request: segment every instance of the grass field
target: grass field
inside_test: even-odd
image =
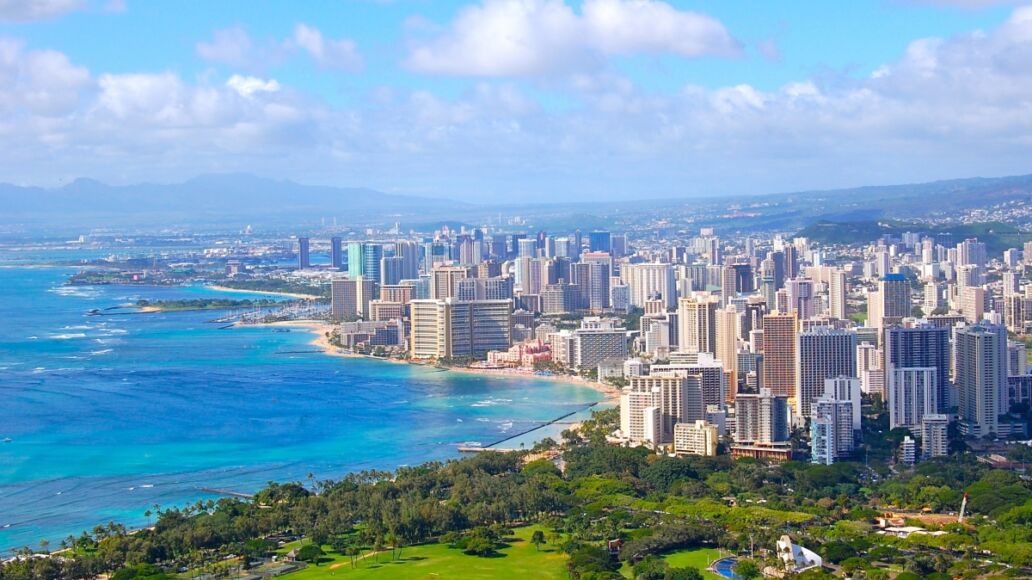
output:
[[[706,570],[711,562],[721,557],[720,553],[717,549],[703,548],[673,552],[664,556],[664,558],[672,568],[695,568],[701,572],[704,578],[715,580],[724,580],[722,577]],[[632,577],[632,568],[626,564],[621,568],[621,573],[628,578]]]
[[[514,529],[516,535],[507,547],[501,548],[496,556],[483,558],[464,554],[461,550],[448,548],[446,544],[432,544],[404,548],[401,560],[390,561],[391,556],[389,551],[381,553],[378,560],[372,556],[363,558],[355,569],[351,568],[349,558],[329,551],[319,566],[310,565],[303,570],[284,576],[287,580],[301,580],[331,578],[364,579],[419,579],[470,578],[475,579],[532,577],[536,580],[561,579],[567,578],[565,566],[566,556],[556,547],[544,544],[539,552],[529,540],[536,526]]]

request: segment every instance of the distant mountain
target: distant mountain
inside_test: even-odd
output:
[[[355,225],[366,219],[402,218],[416,216],[423,220],[431,214],[438,214],[445,208],[463,209],[470,206],[459,202],[389,194],[370,189],[302,185],[288,180],[266,179],[247,174],[212,174],[199,176],[179,184],[144,184],[115,186],[82,177],[60,188],[50,189],[0,184],[0,221],[7,223],[52,223],[56,220],[74,220],[88,226],[132,224],[142,226],[177,223],[217,223],[229,220],[269,223],[284,223],[336,217]]]

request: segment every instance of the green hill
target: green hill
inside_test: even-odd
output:
[[[975,238],[986,243],[988,251],[993,254],[1000,253],[1009,248],[1020,248],[1025,241],[1032,240],[1032,234],[1024,233],[1011,224],[1000,222],[991,222],[936,226],[888,220],[845,221],[841,222],[823,220],[808,226],[795,234],[823,244],[859,244],[873,242],[886,235],[899,236],[906,232],[949,236],[942,243],[956,243],[969,238]]]

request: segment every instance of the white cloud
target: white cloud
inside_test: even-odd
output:
[[[300,22],[295,28],[292,40],[297,46],[306,52],[322,67],[351,71],[356,71],[361,69],[363,61],[354,42],[349,39],[325,39],[318,29]]]
[[[196,50],[199,56],[206,60],[235,66],[248,67],[258,55],[255,54],[255,48],[249,35],[244,29],[238,26],[216,30],[211,41],[201,41],[196,44]]]
[[[81,0],[0,0],[0,22],[20,22],[50,19],[83,7]]]
[[[236,26],[214,31],[211,40],[199,41],[195,47],[198,55],[205,60],[254,71],[263,70],[282,61],[293,54],[304,54],[311,58],[322,68],[353,72],[362,69],[363,60],[354,41],[346,38],[334,39],[325,38],[319,29],[299,22],[290,37],[280,40],[255,41],[243,27]]]
[[[521,194],[525,199],[601,198],[607,195],[664,195],[791,190],[841,185],[1029,172],[1032,118],[1032,9],[1019,9],[997,28],[948,38],[915,40],[897,59],[868,76],[826,75],[767,90],[745,83],[717,88],[687,86],[674,94],[644,90],[607,68],[573,72],[543,96],[533,82],[479,80],[457,97],[397,87],[372,88],[365,102],[356,94],[346,107],[334,108],[258,72],[191,82],[172,72],[92,73],[54,51],[29,51],[16,41],[0,40],[0,170],[5,179],[29,182],[53,180],[55,166],[67,177],[87,175],[123,181],[177,179],[208,170],[258,171],[272,175],[468,197]],[[509,58],[507,66],[529,70],[542,63]]]
[[[461,10],[445,34],[429,42],[416,44],[405,62],[412,70],[425,73],[492,77],[542,75],[573,72],[596,65],[607,56],[644,53],[651,54],[667,53],[689,58],[706,55],[733,56],[739,54],[740,47],[719,21],[703,14],[675,9],[668,4],[657,0],[584,0],[579,15],[562,0],[484,0],[483,4],[469,6]]]
[[[249,98],[255,94],[261,92],[276,92],[281,89],[281,85],[274,79],[264,80],[259,78],[239,75],[232,75],[225,85],[235,90],[242,96]]]

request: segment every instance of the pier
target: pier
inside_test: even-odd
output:
[[[551,425],[560,424],[574,424],[574,421],[563,421],[578,413],[596,406],[599,402],[593,402],[584,407],[568,413],[542,424],[508,436],[502,439],[493,442],[485,446],[458,446],[458,451],[462,453],[497,452],[511,452],[520,450],[514,448],[513,449],[496,447],[506,442]]]

